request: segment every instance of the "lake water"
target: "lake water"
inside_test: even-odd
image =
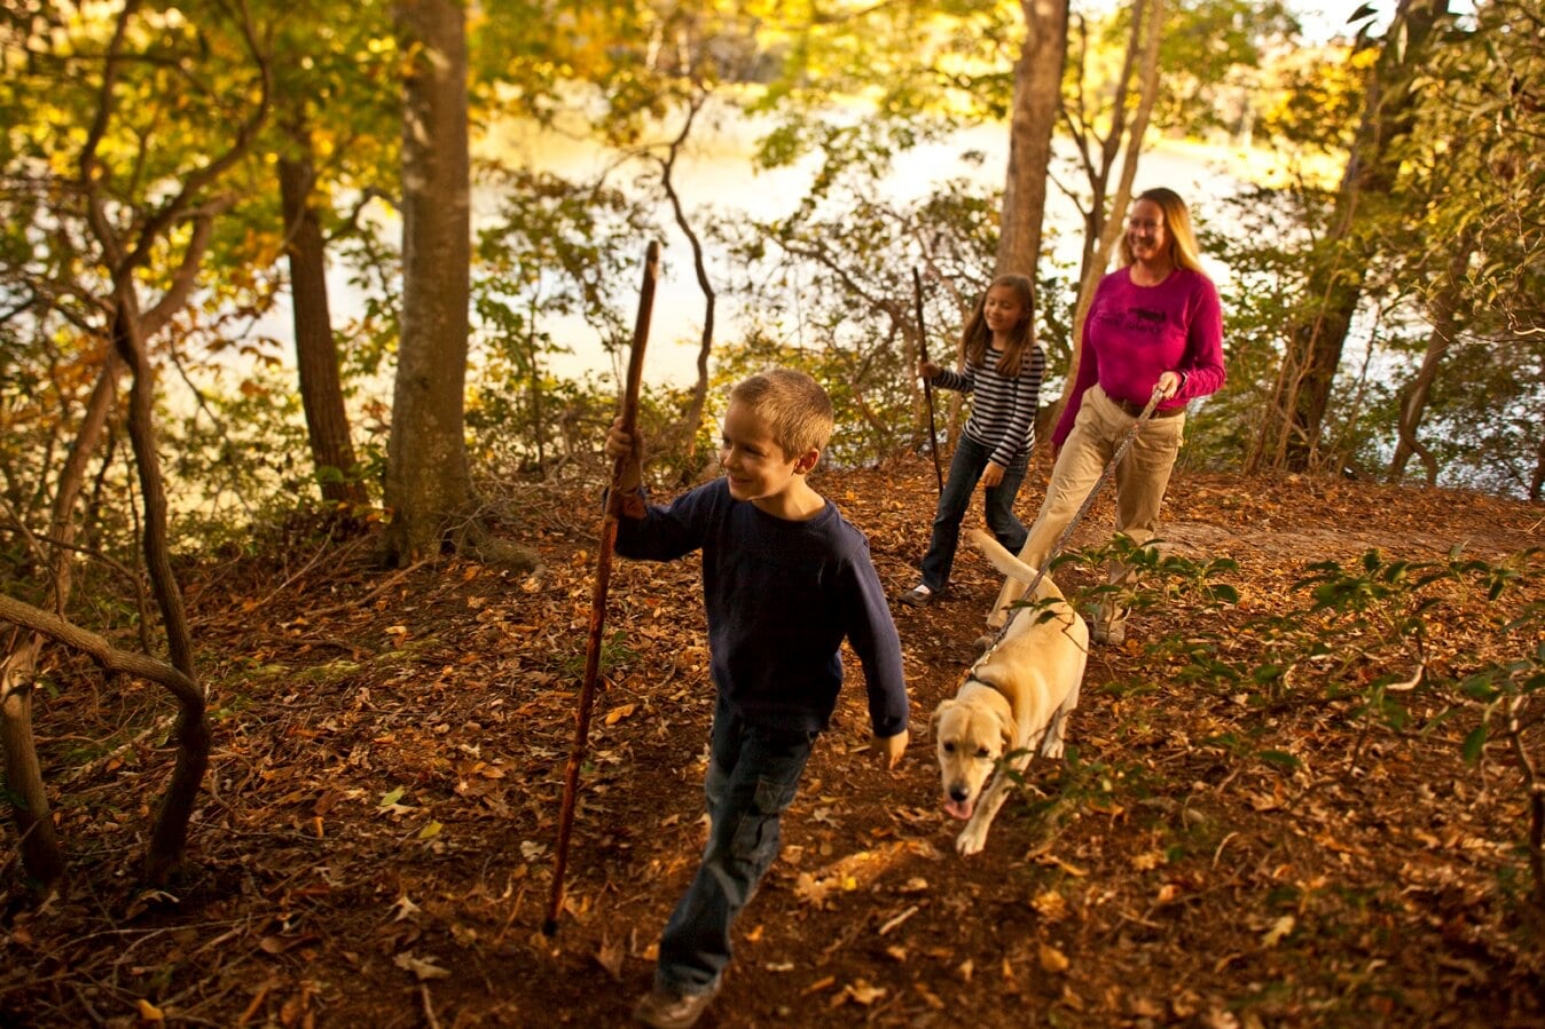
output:
[[[724,118],[717,127],[703,122],[678,160],[674,177],[689,218],[698,226],[708,214],[772,218],[790,212],[806,194],[818,163],[814,156],[788,168],[757,172],[749,159],[759,127],[745,120]],[[685,386],[693,383],[704,305],[693,271],[690,244],[676,227],[662,196],[657,217],[665,228],[660,276],[644,377],[651,383]],[[929,143],[901,156],[878,189],[897,203],[918,199],[948,180],[963,179],[988,189],[1000,188],[1008,163],[1008,125],[995,123],[957,132],[947,142]],[[1135,189],[1165,184],[1187,198],[1199,218],[1237,188],[1243,170],[1236,155],[1162,143],[1143,155]],[[579,180],[593,179],[617,158],[614,152],[564,133],[513,122],[498,126],[480,147],[513,163]],[[551,357],[550,370],[567,379],[614,372],[597,333],[580,318],[551,319],[544,327],[573,353]],[[1049,192],[1046,225],[1058,229],[1058,258],[1076,263],[1083,235],[1078,212],[1068,198],[1055,188]],[[729,257],[706,242],[710,275],[720,293],[715,341],[735,339],[740,315],[735,299],[722,293],[730,280]],[[362,303],[341,269],[330,273],[333,318],[340,329],[361,313]],[[293,338],[287,302],[255,326],[256,333],[287,341]],[[629,182],[643,167],[637,163],[612,173],[615,184]],[[388,234],[401,230],[394,211],[382,208]],[[474,211],[491,207],[491,196],[474,196]],[[1227,269],[1215,263],[1208,268],[1221,283],[1227,279]],[[383,382],[371,391],[390,401],[391,385]],[[635,267],[641,276],[645,240],[640,239]],[[948,336],[960,326],[939,326],[937,331]],[[286,348],[286,360],[293,360],[293,348]]]
[[[812,157],[793,167],[757,172],[749,159],[757,127],[743,120],[727,121],[720,128],[701,132],[679,159],[673,176],[689,218],[697,225],[704,215],[742,213],[755,218],[771,218],[790,212],[807,192],[818,162]],[[694,276],[689,242],[677,229],[662,198],[660,220],[667,226],[645,374],[649,382],[687,385],[696,379],[695,363],[703,315],[703,299]],[[1008,160],[1008,126],[1004,124],[982,126],[956,133],[948,142],[930,143],[901,156],[891,174],[877,188],[892,201],[904,202],[921,198],[947,180],[964,179],[988,189],[1001,187]],[[1187,197],[1197,214],[1204,217],[1210,201],[1232,193],[1240,181],[1211,156],[1192,149],[1162,145],[1143,155],[1135,189],[1164,184]],[[563,134],[512,124],[500,129],[488,143],[501,154],[539,169],[575,178],[598,175],[616,155]],[[553,322],[553,334],[572,348],[573,354],[552,359],[551,368],[568,378],[610,368],[596,333],[577,318]],[[1047,224],[1059,228],[1060,259],[1077,262],[1083,232],[1076,207],[1055,188],[1048,197]],[[738,313],[733,299],[720,294],[715,339],[734,339]],[[729,284],[726,254],[708,248],[709,275],[719,285]],[[1226,277],[1226,268],[1210,268],[1220,280]],[[968,160],[970,151],[984,155],[984,161]],[[643,243],[637,261],[641,272]],[[940,326],[941,333],[959,330]]]

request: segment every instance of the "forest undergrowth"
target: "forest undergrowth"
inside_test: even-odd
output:
[[[738,927],[736,958],[704,1026],[1320,1025],[1545,1026],[1541,913],[1529,856],[1530,770],[1543,756],[1537,696],[1544,660],[1544,509],[1479,494],[1334,481],[1181,472],[1170,487],[1163,559],[1150,559],[1126,644],[1093,649],[1064,764],[1035,763],[979,856],[957,857],[927,733],[928,715],[962,680],[999,579],[963,548],[952,589],[928,609],[895,608],[913,701],[912,744],[900,769],[886,774],[870,752],[860,670],[851,659],[844,698],[785,823],[783,855]],[[171,714],[160,692],[55,650],[34,716],[58,828],[72,862],[66,892],[39,905],[24,885],[9,837],[0,1022],[16,1026],[619,1026],[650,978],[654,939],[692,870],[703,838],[701,787],[711,698],[696,559],[666,565],[620,562],[613,576],[604,668],[569,861],[567,906],[556,937],[541,932],[584,647],[598,530],[593,490],[516,487],[509,536],[541,553],[545,567],[527,577],[452,558],[390,573],[372,567],[370,537],[339,543],[301,533],[258,554],[194,570],[186,588],[214,716],[215,749],[182,880],[165,891],[143,891],[133,877],[154,800],[168,774]],[[890,596],[912,585],[935,501],[932,467],[910,457],[882,468],[821,474],[815,484],[864,530]],[[1096,599],[1112,513],[1104,497],[1072,538],[1086,553],[1055,572],[1070,597]],[[1027,519],[1041,498],[1031,483],[1019,503]]]

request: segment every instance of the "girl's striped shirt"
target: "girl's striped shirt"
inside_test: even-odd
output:
[[[1026,351],[1024,363],[1018,378],[1010,378],[997,372],[997,364],[1002,352],[997,346],[989,346],[981,366],[976,367],[967,362],[962,373],[944,369],[931,382],[935,387],[971,393],[974,397],[971,414],[964,428],[965,433],[978,443],[991,450],[990,460],[1007,470],[1021,454],[1028,454],[1034,444],[1034,428],[1045,361],[1044,352],[1039,344],[1034,344]]]

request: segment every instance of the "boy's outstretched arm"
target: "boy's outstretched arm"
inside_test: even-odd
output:
[[[910,706],[906,688],[900,639],[889,611],[878,575],[869,556],[867,542],[860,534],[855,558],[849,565],[848,623],[847,636],[862,666],[868,696],[871,727],[874,734],[874,751],[888,768],[895,769],[909,743],[908,722]]]

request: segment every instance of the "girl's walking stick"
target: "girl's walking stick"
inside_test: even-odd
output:
[[[635,491],[624,490],[623,475],[632,458],[625,457],[615,460],[602,521],[590,615],[584,676],[579,699],[575,737],[567,765],[555,854],[552,889],[542,932],[550,937],[555,934],[564,899],[564,879],[569,839],[573,825],[579,774],[584,756],[599,671],[607,594],[619,517],[626,511],[642,515],[642,505]],[[624,431],[636,438],[636,421],[642,369],[658,272],[659,244],[651,241],[648,247],[621,413]]]
[[[925,379],[924,384],[925,401],[928,413],[931,449],[940,494],[942,495],[943,481],[935,422],[933,399],[930,381]],[[919,336],[919,356],[922,361],[927,362],[926,335],[921,277],[918,269],[913,268],[914,289]]]

